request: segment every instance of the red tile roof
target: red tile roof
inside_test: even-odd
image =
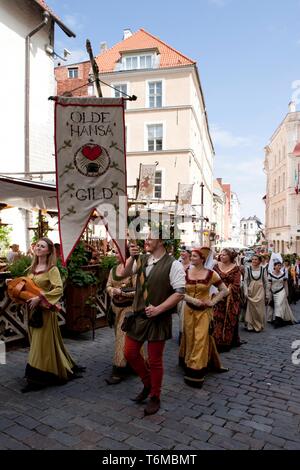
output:
[[[196,62],[190,59],[158,38],[149,33],[143,29],[139,29],[138,31],[128,38],[118,43],[110,49],[97,56],[96,59],[98,65],[101,73],[113,72],[115,70],[116,64],[121,58],[121,52],[130,51],[130,52],[139,50],[144,51],[148,49],[158,49],[160,56],[160,61],[159,68],[167,68],[184,66],[197,64]]]
[[[293,154],[293,155],[298,156],[300,156],[300,142],[298,142],[294,149]]]
[[[43,10],[49,12],[52,17],[54,20],[69,37],[74,37],[76,36],[75,33],[70,30],[61,20],[51,9],[46,3],[44,0],[34,0],[34,2],[40,6]]]

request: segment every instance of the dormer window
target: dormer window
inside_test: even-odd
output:
[[[159,50],[156,48],[145,50],[132,50],[120,51],[121,58],[116,64],[115,71],[121,71],[138,70],[158,68],[159,66],[159,56],[160,58]]]
[[[123,70],[145,69],[152,68],[153,68],[153,54],[148,54],[146,55],[137,55],[127,56],[123,57],[122,62],[123,66]]]

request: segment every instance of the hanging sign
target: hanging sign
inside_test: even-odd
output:
[[[91,216],[95,210],[105,221],[105,225],[111,237],[115,242],[123,258],[125,258],[125,246],[127,215],[127,202],[124,116],[124,103],[122,98],[68,97],[58,96],[55,102],[55,145],[57,200],[59,215],[59,230],[64,264],[72,252],[86,227]]]
[[[138,196],[137,198],[142,200],[145,199],[154,199],[155,180],[156,164],[150,165],[148,165],[140,164],[139,185]]]

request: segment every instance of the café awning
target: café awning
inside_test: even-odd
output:
[[[57,210],[56,188],[55,184],[48,183],[37,181],[27,180],[8,177],[4,175],[0,175],[0,202],[5,203],[12,206],[29,210],[35,209],[48,210]]]

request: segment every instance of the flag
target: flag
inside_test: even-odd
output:
[[[154,199],[155,180],[156,164],[151,165],[147,165],[141,164],[140,165],[139,186],[137,199]]]
[[[178,183],[178,200],[177,213],[179,214],[183,214],[187,215],[189,214],[192,201],[193,189],[193,184],[184,184]]]
[[[99,215],[105,219],[105,226],[111,237],[115,242],[121,255],[125,260],[125,246],[127,215],[127,200],[124,121],[124,106],[122,98],[68,97],[58,96],[55,103],[55,147],[57,199],[59,215],[59,228],[63,262],[67,261],[86,227],[92,214],[96,210]]]

